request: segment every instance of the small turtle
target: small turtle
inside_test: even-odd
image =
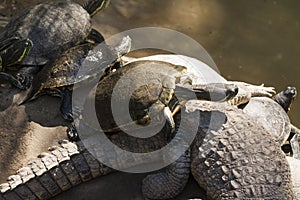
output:
[[[73,120],[72,107],[72,92],[74,84],[85,83],[97,76],[105,76],[111,69],[121,56],[129,52],[131,45],[131,40],[129,36],[125,36],[115,47],[111,47],[103,43],[99,44],[95,48],[95,44],[87,43],[76,46],[71,48],[64,53],[56,60],[52,64],[52,62],[45,66],[36,76],[33,80],[32,89],[26,98],[22,103],[32,100],[43,94],[48,94],[61,97],[62,101],[60,109],[64,118],[68,120]],[[82,66],[83,62],[93,64],[96,66]],[[81,71],[81,75],[77,74],[80,69]],[[85,72],[80,68],[85,68]]]
[[[295,159],[300,159],[300,129],[294,125],[290,123],[290,131],[288,139],[282,147],[283,151],[288,154],[292,155]],[[282,106],[282,107],[287,113],[290,109],[290,106],[292,102],[296,97],[297,93],[297,91],[295,87],[287,87],[287,89],[283,91],[272,97],[272,99]]]
[[[13,18],[6,26],[0,35],[0,44],[8,41],[7,46],[14,45],[17,41],[29,40],[32,42],[33,46],[27,56],[22,56],[16,60],[18,65],[14,66],[19,69],[15,75],[11,74],[10,71],[0,73],[0,77],[10,81],[16,86],[22,89],[25,89],[29,87],[33,75],[39,71],[39,66],[43,66],[50,60],[54,60],[63,52],[73,46],[77,45],[89,38],[94,39],[94,35],[99,35],[96,30],[91,30],[91,17],[108,4],[108,0],[88,0],[83,6],[70,1],[54,2],[39,4],[23,11]],[[29,49],[25,44],[21,49]],[[10,56],[14,57],[14,55],[6,55]],[[6,47],[0,47],[3,49]]]
[[[251,98],[249,102],[243,110],[248,114],[254,118],[262,125],[269,130],[273,130],[272,133],[275,137],[280,145],[280,146],[284,144],[288,138],[290,134],[291,128],[291,123],[287,113],[293,100],[296,96],[296,88],[292,87],[287,87],[287,89],[279,93],[273,97],[273,99],[266,97],[255,97]],[[281,106],[284,105],[284,107]]]

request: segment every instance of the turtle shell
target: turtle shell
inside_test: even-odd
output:
[[[195,58],[183,55],[161,54],[159,55],[155,55],[138,58],[131,61],[130,62],[140,61],[143,60],[158,61],[184,66],[187,68],[187,72],[182,79],[186,78],[187,80],[192,78],[192,80],[193,84],[197,84],[216,83],[225,83],[228,81],[227,80],[223,78],[220,74],[211,67],[205,63]]]
[[[103,78],[98,84],[94,94],[91,95],[92,98],[87,98],[85,102],[81,116],[85,123],[95,130],[99,130],[99,121],[102,130],[105,132],[113,132],[118,131],[121,126],[123,130],[129,130],[132,132],[135,130],[139,130],[138,125],[131,122],[140,119],[149,113],[153,104],[158,101],[159,96],[166,84],[175,85],[176,79],[186,72],[186,68],[185,67],[164,62],[154,61],[137,61],[128,64],[106,77]],[[158,126],[165,123],[163,116],[161,121],[156,121]],[[91,120],[96,111],[98,121]],[[158,113],[154,113],[155,117]],[[158,116],[156,119],[160,120]],[[151,120],[153,119],[151,115]]]
[[[267,130],[275,136],[280,145],[283,145],[286,140],[288,139],[290,132],[291,129],[289,117],[285,111],[278,103],[271,99],[267,97],[252,97],[247,105],[245,106],[244,111],[255,119],[257,120],[257,122],[264,126]]]
[[[91,29],[91,18],[87,11],[79,4],[68,1],[61,2],[55,2],[44,4],[39,4],[31,8],[25,10],[13,18],[6,26],[0,36],[0,41],[4,40],[11,37],[17,37],[23,39],[29,39],[33,42],[33,47],[29,55],[25,58],[21,64],[28,65],[43,65],[48,61],[55,58],[67,49],[83,41],[87,36]]]
[[[78,71],[84,58],[88,55],[88,52],[95,46],[90,43],[84,43],[86,44],[79,45],[71,48],[65,52],[56,60],[52,63],[47,64],[37,75],[34,79],[32,84],[34,89],[33,90],[51,89],[56,88],[72,85],[80,81],[76,77]]]

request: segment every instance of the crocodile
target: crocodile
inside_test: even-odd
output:
[[[199,185],[207,191],[207,196],[212,199],[292,199],[292,185],[290,168],[284,154],[270,132],[260,125],[242,110],[224,103],[195,100],[189,100],[175,116],[176,126],[175,144],[170,153],[154,159],[158,162],[164,162],[170,156],[178,156],[179,159],[158,173],[148,175],[143,181],[142,192],[146,199],[166,199],[175,197],[183,190],[191,172]],[[18,170],[17,174],[9,177],[8,182],[0,185],[0,199],[47,199],[55,196],[69,189],[78,184],[115,171],[114,169],[108,167],[95,158],[90,146],[87,151],[81,140],[74,143],[62,139],[59,146],[49,147],[49,152],[40,154],[36,160],[31,161],[24,167]],[[164,131],[146,140],[129,136],[121,132],[107,135],[113,143],[125,149],[138,153],[149,152],[159,149],[167,143]],[[117,161],[119,166],[123,169],[134,167],[135,157],[123,157]],[[97,158],[102,157],[112,162],[116,161],[111,159],[115,149],[105,152],[102,148],[97,148]],[[189,149],[188,138],[193,132],[197,126],[196,136]],[[141,164],[150,165],[154,164],[142,159]],[[183,150],[184,154],[180,155]]]

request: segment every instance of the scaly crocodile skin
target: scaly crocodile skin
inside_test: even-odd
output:
[[[192,152],[192,173],[199,184],[206,190],[209,197],[213,199],[291,199],[292,194],[291,175],[289,166],[284,154],[281,150],[279,145],[267,130],[257,124],[246,114],[242,111],[235,108],[236,107],[228,107],[210,112],[200,112],[196,110],[200,115],[200,128]],[[201,103],[195,101],[186,107],[188,110],[190,105],[193,109],[202,107]],[[192,119],[182,119],[183,126],[190,124]],[[207,132],[206,128],[208,123],[213,124]],[[218,123],[222,118],[225,119],[224,123]],[[210,114],[214,114],[213,118],[209,118]]]
[[[57,195],[79,184],[90,180],[96,177],[104,175],[114,171],[114,170],[104,165],[94,158],[92,154],[84,147],[82,142],[72,143],[62,139],[59,146],[50,147],[48,152],[40,154],[36,160],[32,160],[25,166],[19,170],[18,170],[16,174],[9,177],[6,183],[0,184],[0,200],[5,199],[7,200],[48,199]],[[124,149],[136,152],[150,152],[160,148],[166,144],[162,138],[163,136],[159,134],[147,140],[136,139],[121,133],[113,135],[109,136],[111,141]],[[119,162],[119,166],[123,166],[125,168],[133,167],[131,163],[134,163],[135,159],[134,157],[123,157]],[[103,159],[109,159],[114,152],[113,148],[108,151],[102,151],[98,148],[97,156],[103,156]],[[128,144],[136,144],[133,146]]]

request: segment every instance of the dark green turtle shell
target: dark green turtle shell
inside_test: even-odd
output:
[[[36,76],[33,81],[33,89],[34,93],[39,92],[45,89],[51,89],[66,86],[72,85],[78,82],[76,78],[77,73],[80,67],[82,62],[87,55],[90,50],[94,47],[94,44],[88,43],[84,43],[86,44],[79,45],[71,48],[65,52],[57,59],[52,63],[47,64]]]
[[[22,61],[22,64],[27,65],[44,65],[46,62],[55,58],[67,49],[85,40],[91,30],[91,18],[89,14],[81,5],[67,1],[61,2],[54,2],[42,4],[39,4],[31,8],[25,10],[13,18],[6,26],[3,30],[0,36],[0,41],[13,37],[17,37],[21,39],[29,39],[33,42],[33,47],[30,54]]]

